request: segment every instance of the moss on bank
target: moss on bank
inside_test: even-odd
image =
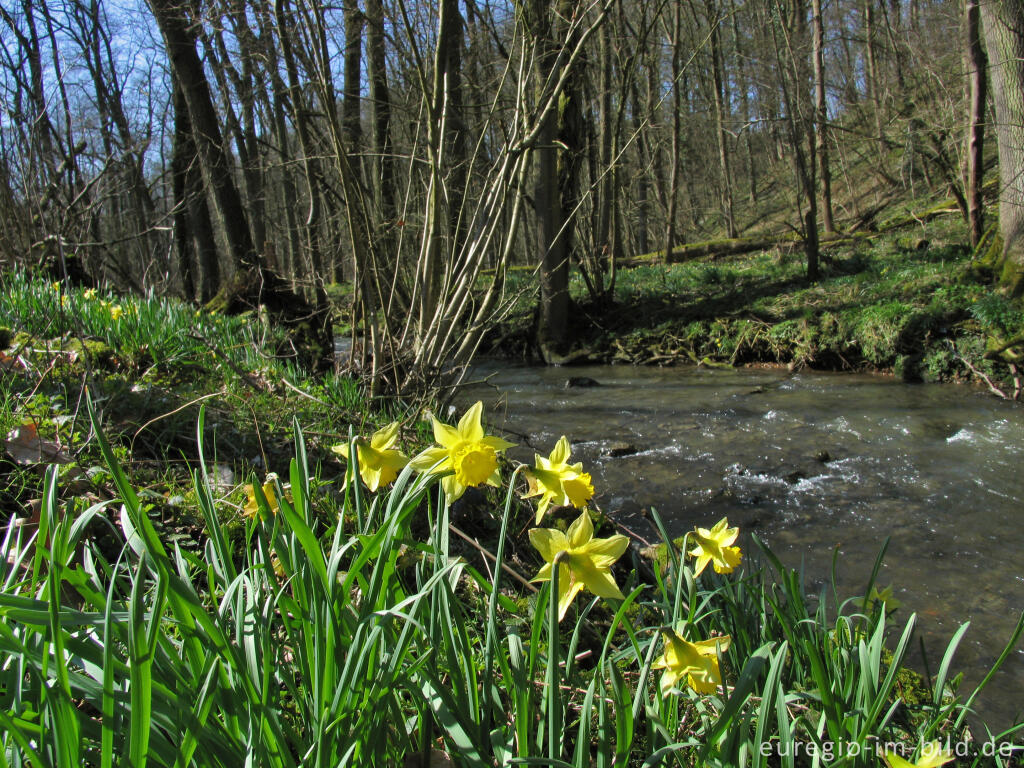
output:
[[[821,280],[808,284],[801,254],[783,248],[717,261],[710,259],[682,264],[639,267],[618,273],[614,304],[590,302],[581,283],[573,285],[575,361],[663,365],[694,363],[709,365],[782,364],[797,368],[888,372],[910,381],[966,381],[985,376],[1005,386],[1012,386],[1012,372],[1007,364],[1020,354],[1024,319],[1022,304],[997,292],[984,272],[977,269],[960,223],[947,218],[934,220],[910,235],[904,233],[823,248]],[[491,352],[529,358],[532,316],[524,306],[493,338],[501,341]]]

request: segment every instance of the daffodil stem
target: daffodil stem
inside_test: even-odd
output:
[[[362,489],[360,485],[360,479],[357,449],[353,429],[350,424],[348,439],[350,458],[347,471],[351,473],[351,482],[347,484],[346,489],[351,488],[353,493],[353,501],[357,530],[360,534],[367,533],[366,522],[363,518],[364,501],[362,497]]]
[[[675,576],[675,594],[673,602],[673,611],[672,622],[673,626],[679,621],[682,604],[682,592],[684,583],[689,582],[685,575],[687,567],[685,563],[686,549],[688,544],[690,533],[688,532],[684,535],[679,559],[677,562]]]
[[[561,727],[562,723],[560,697],[559,653],[560,649],[559,622],[559,575],[562,553],[555,559],[552,565],[548,610],[549,635],[547,681],[548,749],[548,758],[553,761],[561,758]]]
[[[490,730],[491,714],[490,704],[494,701],[490,691],[493,679],[492,673],[497,622],[496,616],[498,600],[500,592],[500,579],[503,568],[507,568],[504,563],[504,551],[507,535],[507,530],[516,478],[523,466],[519,466],[513,473],[510,479],[502,517],[502,522],[495,556],[495,567],[488,609],[484,654],[484,673],[483,700],[488,703],[482,720],[481,737],[486,737]],[[533,587],[527,581],[527,586]]]

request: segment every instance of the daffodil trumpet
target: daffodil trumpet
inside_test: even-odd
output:
[[[246,502],[242,509],[242,514],[246,517],[255,517],[259,512],[261,507],[265,509],[271,514],[276,514],[280,508],[276,488],[278,478],[276,473],[268,473],[264,483],[258,486],[254,484],[245,484],[244,489],[246,496]]]
[[[738,536],[738,527],[728,528],[728,518],[722,518],[711,530],[697,527],[687,535],[696,546],[687,554],[698,559],[694,568],[694,575],[698,576],[709,564],[713,564],[715,572],[721,574],[730,573],[741,561],[742,555],[739,547],[733,545]]]
[[[719,655],[727,650],[731,641],[730,636],[719,636],[694,642],[689,641],[684,637],[681,629],[675,630],[666,627],[661,630],[665,644],[663,653],[652,665],[652,669],[665,669],[660,682],[660,689],[663,696],[678,688],[681,680],[699,694],[714,694],[722,684],[719,660]]]

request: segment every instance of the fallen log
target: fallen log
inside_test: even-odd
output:
[[[630,268],[660,264],[675,264],[705,258],[717,258],[779,248],[793,250],[802,247],[802,239],[799,234],[791,232],[686,244],[675,247],[666,260],[664,251],[658,251],[618,261],[619,267]],[[819,244],[824,245],[838,245],[869,237],[868,233],[836,233],[820,235]]]

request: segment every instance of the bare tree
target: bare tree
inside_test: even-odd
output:
[[[983,210],[981,189],[982,185],[986,102],[987,98],[987,61],[981,38],[980,8],[978,0],[965,0],[964,12],[966,35],[965,48],[970,86],[966,163],[965,196],[972,246],[977,247],[983,236]]]
[[[1024,5],[1016,0],[981,0],[981,13],[989,61],[996,120],[995,129],[1000,165],[999,222],[1002,239],[1002,253],[996,264],[999,281],[1014,297],[1024,295]]]
[[[826,233],[835,233],[832,206],[831,176],[829,160],[827,128],[828,123],[826,101],[824,54],[824,26],[821,0],[812,0],[813,47],[812,53],[815,105],[814,109],[815,115],[816,153],[819,165],[819,175],[821,182],[821,202],[823,227]]]
[[[181,92],[188,115],[196,147],[199,166],[210,197],[214,223],[224,243],[226,267],[222,274],[241,273],[256,265],[256,255],[250,233],[247,214],[233,179],[222,139],[219,118],[214,106],[206,75],[196,49],[196,40],[187,6],[176,0],[150,0],[150,6],[165,42],[174,82]]]

